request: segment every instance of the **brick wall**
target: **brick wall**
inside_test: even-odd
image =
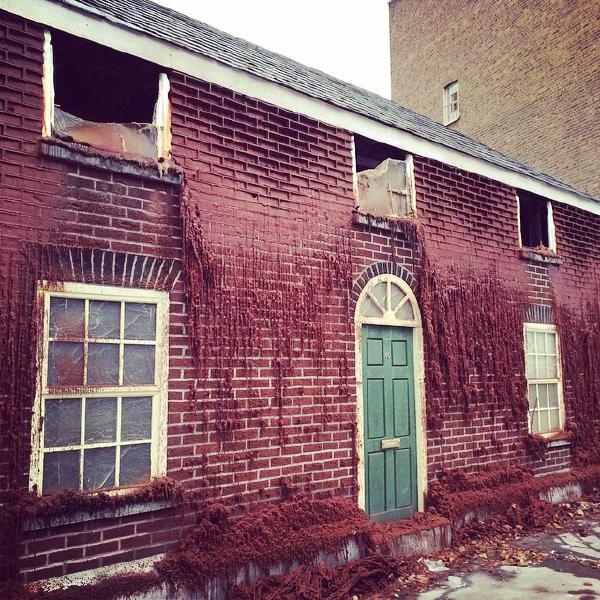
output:
[[[57,280],[95,281],[90,267],[104,252],[118,267],[108,283],[165,288],[171,292],[168,448],[167,473],[205,501],[220,499],[239,512],[298,492],[351,495],[355,494],[355,343],[352,325],[354,302],[367,277],[375,273],[397,272],[415,287],[421,256],[401,234],[392,244],[390,233],[373,226],[353,224],[351,134],[178,73],[171,73],[173,117],[173,156],[185,174],[185,193],[192,202],[204,237],[204,252],[220,277],[214,287],[231,292],[220,296],[222,309],[203,315],[194,339],[205,343],[198,366],[190,348],[185,274],[179,278],[183,247],[180,189],[165,182],[40,157],[42,29],[3,13],[0,46],[0,82],[7,90],[0,102],[8,118],[0,124],[1,179],[0,240],[3,246],[2,269],[24,260],[20,250],[24,241],[61,244],[72,249],[73,263],[45,265]],[[508,282],[528,282],[531,302],[546,302],[559,273],[561,291],[573,284],[587,297],[593,289],[586,274],[598,262],[587,236],[594,236],[590,215],[555,206],[559,252],[566,257],[561,267],[528,265],[518,256],[515,190],[483,178],[415,156],[418,216],[425,227],[428,252],[437,267],[495,271]],[[163,552],[190,521],[168,510],[42,529],[25,535],[22,564],[30,580]],[[443,468],[461,467],[471,470],[501,461],[525,465],[522,441],[527,426],[507,427],[485,405],[468,424],[459,413],[448,412],[442,432],[430,433],[428,441],[429,477]],[[248,331],[249,323],[257,346],[243,361],[244,349],[228,351],[232,331]],[[290,302],[312,332],[302,345],[302,332],[281,323]],[[277,352],[284,332],[289,332],[294,361],[282,365]],[[0,473],[7,473],[10,455],[4,438]],[[347,282],[340,284],[346,258],[351,268]],[[21,482],[26,483],[28,465],[22,464]],[[540,469],[555,467],[552,457]]]
[[[190,412],[184,390],[171,417],[172,426],[192,428],[195,435],[181,438],[182,445],[170,454],[169,465],[191,486],[204,479],[212,497],[229,498],[234,504],[259,503],[280,497],[284,488],[320,494],[335,492],[350,495],[353,483],[351,438],[354,409],[351,395],[340,395],[340,389],[351,386],[352,362],[340,370],[340,356],[352,358],[354,341],[344,303],[348,291],[335,286],[321,298],[321,338],[325,351],[318,357],[310,346],[303,349],[293,330],[290,334],[296,349],[288,369],[283,397],[277,402],[277,354],[279,319],[285,314],[278,305],[259,315],[252,304],[241,304],[234,299],[256,294],[256,304],[269,293],[268,287],[281,288],[291,281],[289,302],[296,302],[310,282],[318,288],[318,282],[311,278],[323,268],[323,251],[331,256],[341,238],[348,233],[353,204],[351,166],[350,136],[344,132],[175,72],[171,81],[173,113],[173,154],[186,173],[186,188],[196,203],[207,249],[224,272],[223,288],[230,291],[231,299],[213,327],[201,325],[198,336],[209,340],[201,359],[206,373],[198,383],[198,406]],[[242,335],[252,328],[256,353],[246,360],[222,350],[232,342],[223,323],[228,320],[249,322]],[[230,369],[232,398],[228,398],[217,377]],[[190,362],[184,372],[191,385],[194,375]],[[215,330],[225,337],[211,342]]]
[[[600,283],[600,237],[599,218],[574,207],[553,203],[553,211],[557,242],[557,253],[564,260],[559,268],[552,269],[550,275],[553,287],[561,301],[568,306],[579,308],[587,301],[592,301],[598,298]]]
[[[0,28],[0,84],[2,88],[0,130],[0,196],[0,241],[3,249],[0,266],[3,275],[25,260],[22,244],[34,242],[72,247],[70,255],[52,265],[31,265],[42,275],[52,272],[58,280],[96,282],[102,278],[90,269],[95,260],[96,269],[105,260],[107,273],[100,282],[118,286],[130,281],[136,287],[166,287],[171,292],[170,327],[171,368],[169,388],[174,397],[183,386],[176,364],[188,343],[185,328],[185,292],[182,279],[176,275],[181,271],[181,229],[177,189],[168,184],[58,161],[40,155],[42,95],[41,83],[43,30],[37,26],[2,12]],[[36,530],[26,534],[22,546],[22,565],[26,579],[39,579],[159,553],[179,537],[181,517],[164,511]],[[3,437],[0,455],[0,481],[6,490],[11,456],[8,437]],[[30,411],[24,411],[23,444],[29,443]],[[29,464],[27,460],[19,464],[21,485],[27,485]],[[11,400],[0,391],[1,417],[6,417]],[[161,262],[164,270],[157,276]]]
[[[511,0],[504,2],[461,0],[441,3],[434,0],[395,0],[390,5],[392,97],[405,106],[442,123],[442,89],[451,81],[460,80],[460,119],[451,127],[500,151],[535,167],[596,196],[600,196],[600,183],[597,177],[596,141],[599,134],[596,105],[599,76],[596,66],[599,60],[598,30],[599,4],[592,2],[567,2],[560,0]]]

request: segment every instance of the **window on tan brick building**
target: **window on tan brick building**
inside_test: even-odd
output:
[[[443,103],[444,125],[450,124],[458,119],[460,115],[459,106],[459,84],[457,80],[445,86],[443,93]]]
[[[44,311],[41,356],[40,380],[34,415],[30,483],[40,494],[51,494],[63,489],[89,490],[136,486],[166,473],[166,412],[168,365],[168,294],[164,292],[70,283],[57,286],[43,286],[40,291]]]
[[[528,386],[529,412],[529,432],[537,434],[548,434],[557,432],[562,430],[564,425],[564,407],[562,393],[562,382],[558,336],[555,326],[551,325],[526,323],[524,327],[525,336],[526,371]]]

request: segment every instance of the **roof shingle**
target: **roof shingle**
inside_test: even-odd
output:
[[[211,26],[148,0],[54,0],[67,5],[92,12],[110,21],[154,37],[291,89],[420,137],[517,173],[522,174],[563,190],[576,193],[584,198],[600,201],[552,177],[498,152],[489,147],[381,96],[328,75],[316,69],[305,66],[293,60],[221,31]]]

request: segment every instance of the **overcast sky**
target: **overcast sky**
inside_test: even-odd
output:
[[[302,0],[298,1],[272,0],[154,0],[164,5],[186,14],[236,36],[241,37],[268,49],[288,56],[304,64],[318,68],[330,74],[385,96],[390,97],[389,39],[388,28],[388,0]]]

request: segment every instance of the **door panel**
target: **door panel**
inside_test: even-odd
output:
[[[410,507],[413,500],[413,483],[412,478],[399,476],[395,480],[396,486],[396,507],[401,508]],[[401,474],[410,472],[413,455],[411,448],[401,449],[395,451],[395,472]]]
[[[384,379],[370,379],[367,383],[366,389],[367,415],[367,434],[371,439],[378,438],[383,438],[385,435],[385,417],[384,394]]]
[[[404,340],[391,340],[392,354],[392,366],[407,366],[407,342]]]
[[[383,365],[383,338],[371,338],[367,340],[368,349],[367,349],[368,365],[376,365],[380,366]]]
[[[368,463],[368,486],[372,491],[369,502],[370,510],[376,513],[381,513],[386,510],[385,499],[385,458],[383,453],[373,453],[368,455],[367,459]]]
[[[365,452],[366,510],[374,520],[387,520],[408,516],[417,510],[416,435],[412,329],[405,328],[364,325],[363,330],[363,377]]]
[[[393,437],[402,437],[411,435],[411,424],[410,405],[411,401],[410,388],[410,382],[406,379],[394,379],[392,383],[394,415],[394,426]]]

